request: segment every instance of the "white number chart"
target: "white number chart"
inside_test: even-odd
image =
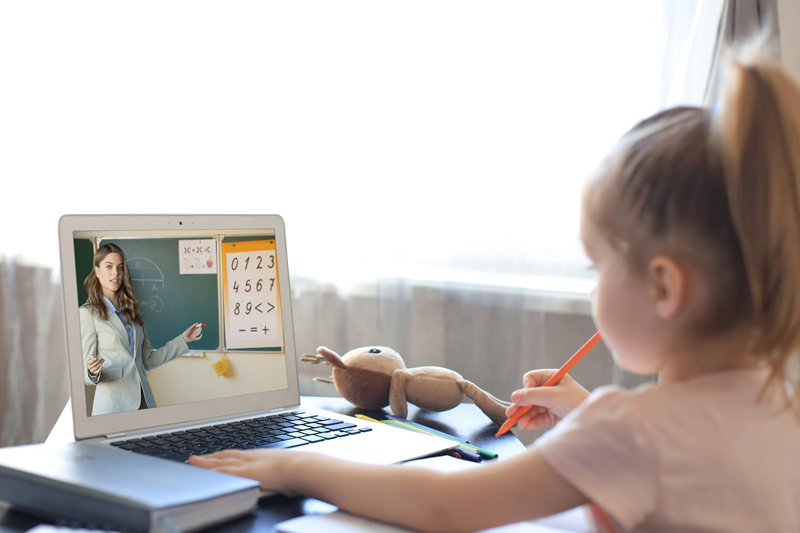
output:
[[[282,347],[282,327],[280,311],[276,258],[273,239],[266,241],[252,241],[223,244],[223,255],[225,263],[225,305],[226,345],[227,349]]]

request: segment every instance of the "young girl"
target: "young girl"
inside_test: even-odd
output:
[[[536,406],[518,422],[523,429],[556,424],[525,453],[486,466],[453,473],[439,473],[420,468],[367,466],[310,454],[287,451],[229,451],[190,459],[191,464],[260,480],[264,488],[323,499],[347,511],[423,531],[472,531],[537,518],[589,504],[601,530],[737,532],[800,532],[800,393],[797,376],[800,344],[800,90],[781,68],[765,61],[741,59],[729,63],[721,99],[714,109],[681,108],[665,111],[638,124],[620,140],[587,185],[583,196],[581,238],[599,278],[592,300],[595,320],[622,369],[641,374],[658,374],[658,383],[627,391],[607,386],[590,394],[568,377],[552,388],[538,388],[554,371],[526,373],[523,389],[513,393],[509,416],[524,404]]]
[[[124,253],[117,245],[110,243],[99,247],[93,258],[93,268],[83,283],[88,295],[87,301],[79,310],[83,358],[86,369],[84,384],[96,387],[91,415],[98,415],[156,407],[155,400],[150,387],[146,372],[168,362],[189,351],[187,343],[200,339],[202,335],[202,328],[195,323],[161,349],[155,350],[151,346],[134,292]]]

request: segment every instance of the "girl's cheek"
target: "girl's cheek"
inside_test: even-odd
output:
[[[591,309],[591,316],[594,324],[597,329],[600,329],[598,313],[598,306],[594,294],[592,294]]]

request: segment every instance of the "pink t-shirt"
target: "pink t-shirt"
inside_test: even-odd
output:
[[[621,531],[654,532],[800,532],[800,425],[792,412],[783,407],[778,397],[756,402],[767,374],[765,370],[740,370],[705,375],[680,383],[665,385],[646,385],[629,392],[616,387],[603,387],[537,441],[535,446],[552,468],[610,516]]]

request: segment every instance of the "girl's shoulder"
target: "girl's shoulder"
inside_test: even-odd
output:
[[[659,385],[655,382],[646,382],[634,388],[626,388],[620,385],[604,385],[596,388],[582,405],[585,408],[590,406],[594,409],[608,409],[614,411],[621,409],[630,409],[642,406],[661,396],[664,391],[659,389]]]
[[[618,428],[625,427],[644,431],[660,440],[660,435],[674,435],[677,426],[696,435],[704,435],[713,425],[730,427],[731,431],[749,424],[760,428],[765,420],[778,419],[787,423],[795,437],[800,438],[800,424],[792,421],[793,415],[785,406],[785,401],[778,397],[763,397],[763,389],[769,374],[767,369],[757,368],[707,374],[676,383],[666,384],[649,383],[629,390],[618,386],[606,386],[596,389],[584,403],[576,410],[585,417],[615,424]]]
[[[749,368],[708,373],[690,378],[676,383],[652,385],[635,389],[631,393],[636,400],[647,406],[663,406],[672,409],[695,405],[699,402],[707,406],[718,404],[731,407],[744,404],[754,405],[769,375],[769,370],[765,368]]]

